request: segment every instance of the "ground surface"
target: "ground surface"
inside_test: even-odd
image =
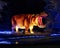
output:
[[[53,43],[58,41],[59,44],[60,38],[60,34],[53,34],[45,35],[41,35],[41,32],[40,35],[37,35],[35,32],[35,36],[33,33],[33,35],[29,34],[31,35],[20,35],[18,32],[18,34],[10,32],[12,31],[7,31],[3,32],[5,31],[0,31],[0,44],[35,44],[40,43],[38,44],[47,43]]]

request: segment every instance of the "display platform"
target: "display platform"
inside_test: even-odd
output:
[[[21,35],[18,33],[19,34],[15,33],[14,33],[10,31],[0,31],[0,44],[31,44],[42,43],[46,42],[45,43],[52,41],[52,42],[57,41],[59,41],[60,39],[60,34],[55,34],[43,35],[36,35],[38,34],[33,35],[29,34],[31,35],[22,35],[21,33]]]

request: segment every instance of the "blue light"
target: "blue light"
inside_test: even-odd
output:
[[[60,36],[60,34],[52,34],[49,36]]]
[[[17,39],[14,37],[12,38],[8,38],[11,39]]]
[[[4,40],[4,38],[0,38],[0,40]]]
[[[10,31],[0,31],[0,34],[12,34],[12,32]]]
[[[23,37],[19,36],[21,37],[13,37],[8,39],[20,39],[23,38],[21,39],[25,38],[23,39],[28,38],[44,38],[46,36],[21,36]]]
[[[0,44],[11,44],[11,42],[7,41],[0,41]]]

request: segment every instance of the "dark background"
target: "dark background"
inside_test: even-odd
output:
[[[3,9],[1,13],[2,17],[1,22],[3,23],[3,27],[0,29],[5,30],[11,30],[11,19],[13,15],[20,14],[26,14],[31,13],[29,14],[35,13],[36,14],[41,12],[44,11],[44,7],[46,6],[46,2],[45,2],[42,0],[15,0],[17,1],[13,0],[7,1],[8,0],[4,1],[6,0],[2,0],[8,4],[5,6],[3,6]],[[4,26],[5,26],[5,27],[4,28]],[[5,29],[2,29],[3,28]]]
[[[47,29],[51,29],[54,28],[52,29],[56,28],[60,28],[60,10],[59,5],[60,7],[59,3],[60,5],[59,1],[60,2],[59,0],[15,0],[17,1],[13,0],[9,0],[11,1],[5,0],[0,0],[3,2],[0,2],[0,4],[2,4],[0,8],[0,15],[1,13],[0,20],[0,30],[11,30],[11,20],[9,19],[11,19],[13,15],[20,14],[24,13],[22,14],[29,13],[39,13],[43,11],[47,12],[48,14],[48,18],[53,21],[47,26]],[[5,6],[5,4],[6,4],[6,5]]]

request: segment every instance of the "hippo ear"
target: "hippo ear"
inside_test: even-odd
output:
[[[48,14],[46,13],[43,15],[48,16]]]
[[[35,14],[35,16],[39,16],[39,14]]]
[[[45,12],[40,13],[41,16],[47,16],[49,15]]]
[[[32,14],[33,17],[35,14]]]

